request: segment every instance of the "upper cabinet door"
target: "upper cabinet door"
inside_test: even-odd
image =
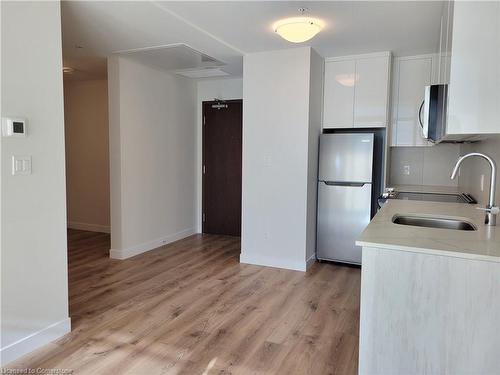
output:
[[[488,2],[466,2],[456,1],[454,5],[451,58],[451,72],[449,90],[447,134],[487,134],[500,133],[500,2],[496,1]]]
[[[360,59],[356,60],[356,80],[354,106],[354,127],[383,127],[387,126],[388,108],[389,78],[390,60],[389,55],[385,56]]]
[[[438,75],[435,81],[439,84],[449,84],[450,80],[451,52],[452,18],[453,20],[453,9],[454,1],[448,1],[444,4],[443,13],[441,17],[439,50],[438,57],[439,60],[438,65]]]
[[[396,113],[395,126],[392,130],[395,136],[395,146],[424,146],[429,143],[423,138],[421,125],[419,121],[419,111],[424,98],[425,86],[431,85],[432,67],[432,57],[423,57],[417,58],[400,59],[396,61],[398,74],[397,79],[398,85],[396,89],[397,95],[394,104]]]
[[[348,128],[353,126],[354,87],[355,85],[355,60],[346,60],[344,61],[333,61],[325,63],[324,101],[323,124],[323,128]]]

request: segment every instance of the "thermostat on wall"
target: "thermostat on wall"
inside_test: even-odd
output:
[[[2,117],[2,135],[5,137],[26,137],[27,130],[26,127],[26,119],[16,118],[10,118]]]

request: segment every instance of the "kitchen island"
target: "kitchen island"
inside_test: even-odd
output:
[[[363,247],[362,264],[359,374],[499,374],[500,369],[500,228],[484,225],[484,212],[475,209],[476,205],[454,203],[390,200],[378,213],[362,234],[356,243]],[[468,231],[412,226],[392,223],[394,215],[410,215],[460,219],[473,225],[478,230]]]

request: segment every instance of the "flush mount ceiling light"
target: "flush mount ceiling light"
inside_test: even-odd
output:
[[[324,25],[322,21],[317,19],[302,16],[300,17],[296,17],[284,19],[276,22],[273,26],[274,31],[283,38],[289,42],[298,43],[304,42],[313,38],[318,33],[321,31]],[[304,8],[300,8],[299,11],[302,15],[307,10]]]

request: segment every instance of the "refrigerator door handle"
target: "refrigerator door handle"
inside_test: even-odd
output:
[[[339,182],[325,181],[321,181],[325,184],[329,186],[338,186],[357,187],[362,187],[367,183],[357,182]]]

